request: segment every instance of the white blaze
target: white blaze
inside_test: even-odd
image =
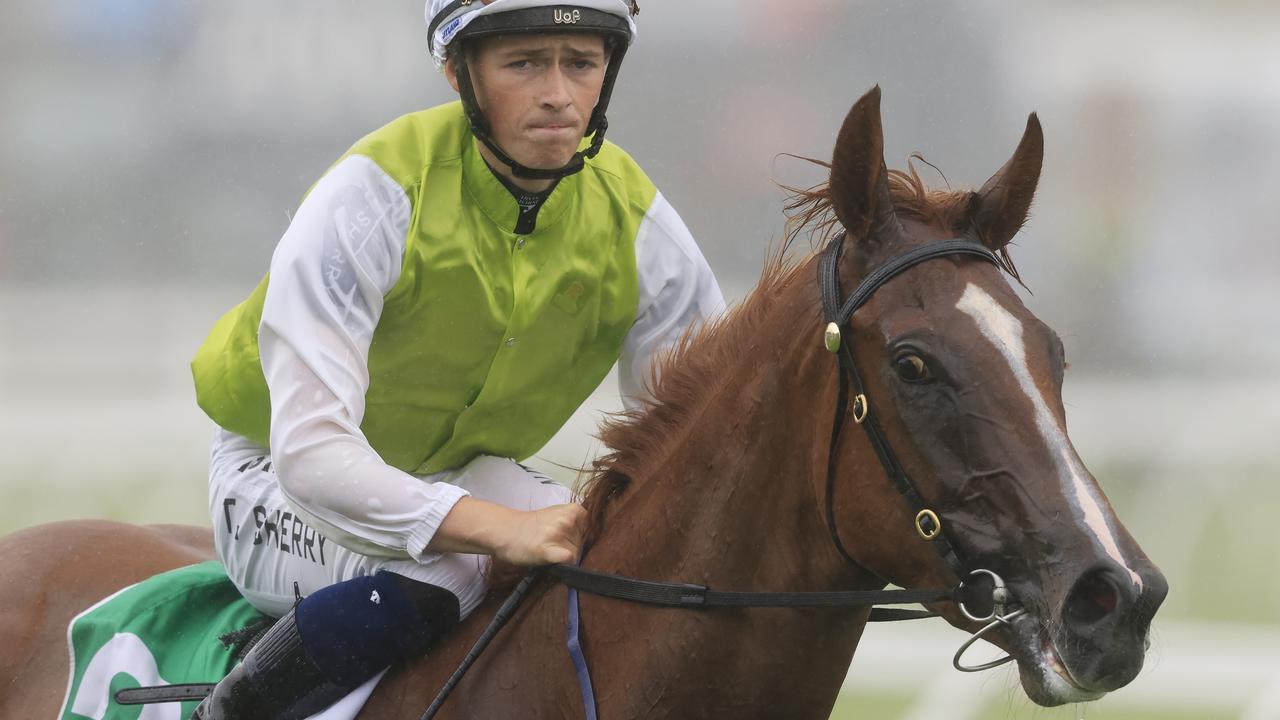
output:
[[[1087,480],[1087,473],[1070,443],[1065,430],[1057,421],[1032,377],[1027,363],[1021,323],[982,289],[970,283],[955,307],[974,319],[982,333],[1008,361],[1018,383],[1033,404],[1037,427],[1063,480],[1074,493],[1066,493],[1068,500],[1074,495],[1076,508],[1104,551],[1129,572],[1136,587],[1141,589],[1143,584],[1140,577],[1125,562],[1096,491]]]

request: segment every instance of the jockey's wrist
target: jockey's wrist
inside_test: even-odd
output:
[[[463,553],[501,555],[511,542],[512,529],[518,524],[521,512],[504,506],[470,497],[462,497],[454,506],[442,521],[427,547],[429,551],[445,553]]]

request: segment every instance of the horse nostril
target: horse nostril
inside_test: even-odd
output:
[[[1075,625],[1089,625],[1100,621],[1115,612],[1120,600],[1118,591],[1105,571],[1095,571],[1080,579],[1070,593],[1064,609],[1064,619],[1069,623]]]

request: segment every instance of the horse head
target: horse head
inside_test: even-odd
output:
[[[1062,340],[1025,307],[1000,266],[954,255],[922,263],[882,284],[844,329],[873,410],[906,475],[937,518],[959,561],[957,572],[917,530],[916,512],[881,472],[866,472],[875,458],[857,430],[848,430],[835,462],[842,467],[832,499],[837,537],[853,538],[859,528],[890,527],[884,534],[847,543],[858,567],[906,588],[983,583],[981,569],[1004,579],[1020,612],[989,638],[1016,659],[1027,696],[1045,706],[1093,699],[1130,682],[1142,667],[1151,619],[1167,593],[1167,582],[1117,518],[1109,502],[1068,439],[1061,392],[1066,364]],[[828,187],[818,191],[848,233],[838,271],[847,288],[904,252],[952,238],[970,239],[995,253],[1009,276],[1017,277],[1005,249],[1027,219],[1041,169],[1044,137],[1034,113],[1012,158],[977,192],[928,192],[914,174],[886,171],[878,87],[857,101],[845,121],[835,148]],[[954,604],[941,602],[935,609],[954,625],[972,631],[980,627]]]

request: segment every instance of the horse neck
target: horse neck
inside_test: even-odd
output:
[[[778,289],[762,312],[739,313],[729,320],[750,326],[719,328],[718,340],[733,345],[729,352],[710,353],[723,359],[697,383],[682,383],[697,396],[682,400],[690,408],[664,436],[670,440],[635,466],[627,492],[605,513],[601,537],[589,555],[590,563],[665,572],[678,568],[691,581],[710,580],[758,585],[763,580],[822,585],[848,581],[823,524],[819,476],[825,472],[831,408],[834,404],[836,363],[821,348],[821,329],[816,316],[816,291],[805,282],[791,282]],[[769,566],[782,575],[761,574]]]
[[[602,530],[582,562],[585,567],[647,579],[700,583],[722,590],[807,591],[862,589],[873,585],[839,557],[825,527],[821,502],[836,384],[835,361],[821,348],[816,289],[798,280],[814,276],[810,265],[769,298],[770,305],[758,314],[737,313],[742,348],[697,387],[688,413],[666,442],[636,455],[629,488],[604,511]],[[595,683],[598,705],[617,717],[706,717],[710,709],[749,707],[754,717],[827,718],[866,620],[865,612],[827,609],[669,610],[581,594],[582,641]],[[511,707],[530,708],[529,717],[580,717],[582,701],[575,681],[564,671],[565,594],[554,587],[534,598],[471,673],[482,680],[464,684],[447,708],[468,708],[455,717],[488,717],[509,714]],[[438,666],[396,676],[370,717],[400,717],[404,706],[424,706],[469,646],[470,637],[453,642]]]
[[[813,276],[803,270],[742,333],[727,334],[750,339],[721,368],[672,438],[633,473],[631,486],[606,514],[603,533],[584,559],[584,566],[647,579],[701,583],[716,589],[766,591],[813,591],[867,587],[865,578],[838,556],[824,522],[822,495],[837,373],[834,361],[822,348],[816,289],[798,280]],[[583,606],[587,635],[614,651],[591,661],[617,673],[636,672],[617,659],[620,645],[634,644],[650,668],[665,668],[647,682],[660,684],[676,715],[685,710],[683,688],[695,684],[705,696],[708,686],[694,681],[707,673],[707,660],[728,652],[734,657],[735,683],[720,683],[727,703],[749,700],[755,708],[785,708],[786,717],[827,717],[867,616],[861,610],[776,610],[676,612],[612,603],[609,624],[627,631],[606,630]],[[780,658],[786,659],[788,681],[776,683]],[[675,639],[667,643],[654,643],[655,638]]]

